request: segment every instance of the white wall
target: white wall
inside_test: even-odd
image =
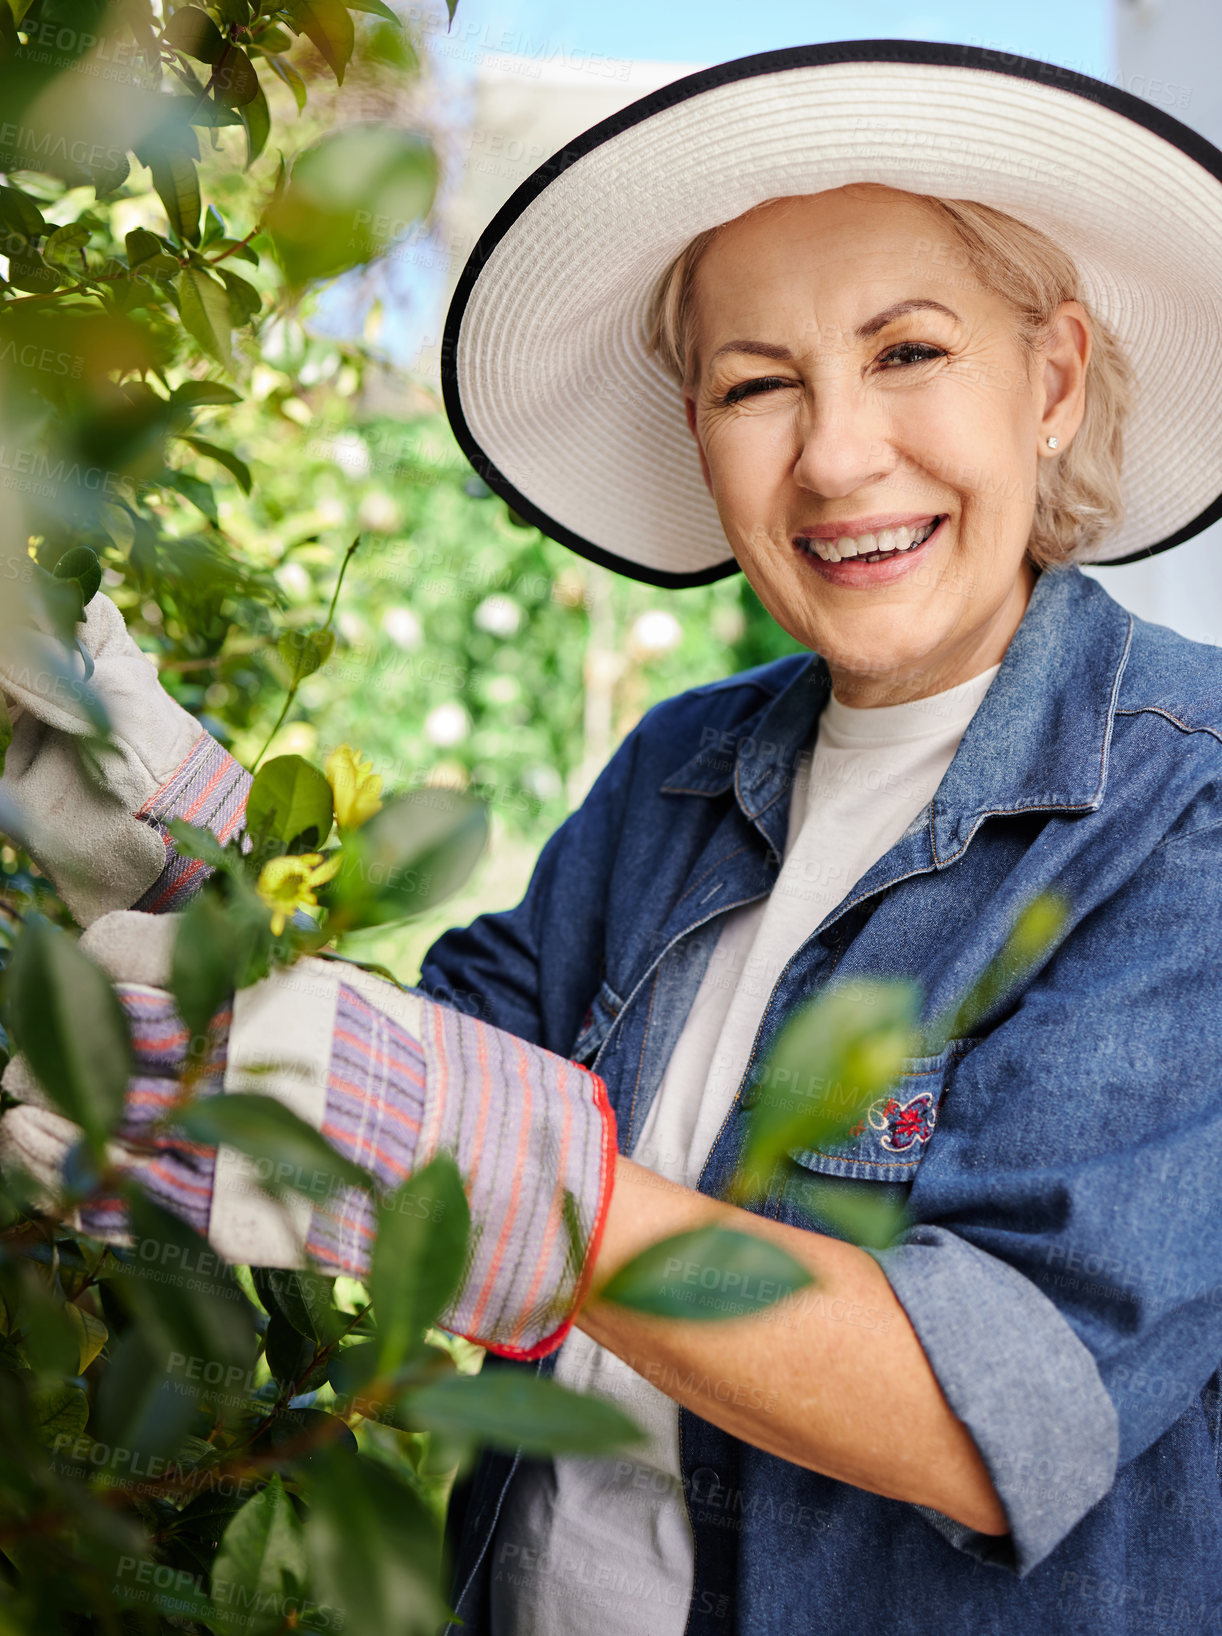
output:
[[[1222,148],[1222,0],[1115,0],[1115,84],[1157,105]],[[1089,570],[1114,597],[1138,615],[1172,627],[1197,640],[1222,644],[1222,524],[1217,524],[1192,540],[1138,564]]]

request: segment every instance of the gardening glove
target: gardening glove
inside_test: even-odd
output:
[[[155,668],[132,640],[116,605],[101,592],[92,598],[77,629],[77,651],[66,656],[62,642],[46,630],[24,626],[0,653],[0,686],[14,727],[0,786],[15,804],[23,826],[23,842],[83,927],[110,911],[134,906],[160,912],[181,904],[206,878],[208,867],[176,856],[165,826],[175,816],[213,831],[223,843],[242,821],[250,776],[160,685]],[[100,779],[86,771],[80,747],[97,734],[82,691],[86,687],[102,705],[110,722],[112,746],[98,753]]]
[[[444,1327],[507,1357],[538,1358],[560,1346],[586,1293],[612,1191],[616,1145],[614,1120],[601,1078],[532,1044],[342,961],[306,958],[239,992],[213,1028],[213,1052],[199,1094],[250,1090],[277,1098],[323,1134],[337,1151],[370,1171],[387,1192],[444,1149],[463,1174],[472,1220],[469,1257],[460,1290],[440,1320]],[[123,1156],[122,1145],[167,1108],[175,1093],[189,1041],[166,988],[174,920],[118,912],[95,923],[80,943],[111,975],[131,1024],[135,1067],[116,1157],[163,1206],[197,1226],[227,1261],[255,1266],[314,1267],[328,1274],[367,1275],[377,1215],[368,1193],[349,1187],[314,1205],[299,1193],[269,1199],[255,1164],[233,1148],[203,1149],[169,1135],[155,1155]],[[50,1110],[19,1057],[4,1074],[4,1089],[21,1102],[0,1120],[0,1162],[18,1162],[53,1192],[78,1128]],[[81,1214],[80,1229],[104,1238],[122,1234],[121,1207],[101,1199]]]

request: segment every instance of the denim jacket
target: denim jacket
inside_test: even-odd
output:
[[[688,1636],[878,1636],[1222,1629],[1222,652],[1130,616],[1091,578],[1072,567],[1043,571],[997,673],[930,805],[809,936],[775,981],[736,1101],[707,1157],[699,1190],[717,1196],[734,1171],[761,1061],[788,1010],[833,981],[895,975],[919,979],[928,1020],[959,998],[1004,942],[1018,909],[1041,889],[1057,889],[1072,907],[1062,940],[990,1013],[934,1057],[909,1060],[895,1099],[922,1112],[897,1134],[871,1125],[833,1150],[797,1152],[759,1212],[810,1228],[803,1190],[825,1175],[906,1196],[909,1225],[878,1259],[955,1414],[970,1428],[1010,1521],[1006,1537],[982,1536],[924,1507],[880,1497],[771,1456],[680,1410],[681,1476],[696,1547]],[[634,1144],[727,912],[770,892],[784,847],[791,782],[831,688],[823,658],[800,654],[676,696],[648,712],[541,854],[523,903],[444,934],[425,957],[421,987],[549,1049],[590,1063],[606,1082],[624,1153]],[[455,1607],[467,1633],[488,1632],[490,1541],[516,1460],[487,1454],[454,1499]]]

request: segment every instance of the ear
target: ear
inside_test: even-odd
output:
[[[696,422],[696,406],[694,398],[685,394],[683,399],[685,414],[689,431],[696,443],[703,479],[711,496],[713,492],[710,470],[698,432]]]
[[[1056,435],[1063,451],[1079,428],[1085,412],[1085,376],[1093,345],[1088,315],[1079,300],[1068,300],[1061,303],[1044,349],[1041,376],[1043,404],[1039,428],[1041,450],[1047,453],[1046,437]]]

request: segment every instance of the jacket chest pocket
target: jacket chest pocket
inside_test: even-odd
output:
[[[909,1058],[901,1075],[886,1093],[874,1100],[844,1139],[817,1149],[793,1149],[778,1201],[778,1218],[796,1225],[813,1226],[841,1237],[859,1237],[853,1230],[856,1198],[869,1211],[866,1200],[886,1200],[897,1210],[902,1204],[935,1135],[939,1114],[956,1065],[977,1040],[967,1038],[953,1041],[937,1055]]]
[[[941,1105],[953,1067],[974,1041],[957,1040],[935,1056],[907,1058],[901,1075],[887,1092],[873,1101],[845,1138],[820,1149],[791,1149],[791,1158],[802,1167],[828,1175],[877,1181],[912,1181],[935,1131]]]

